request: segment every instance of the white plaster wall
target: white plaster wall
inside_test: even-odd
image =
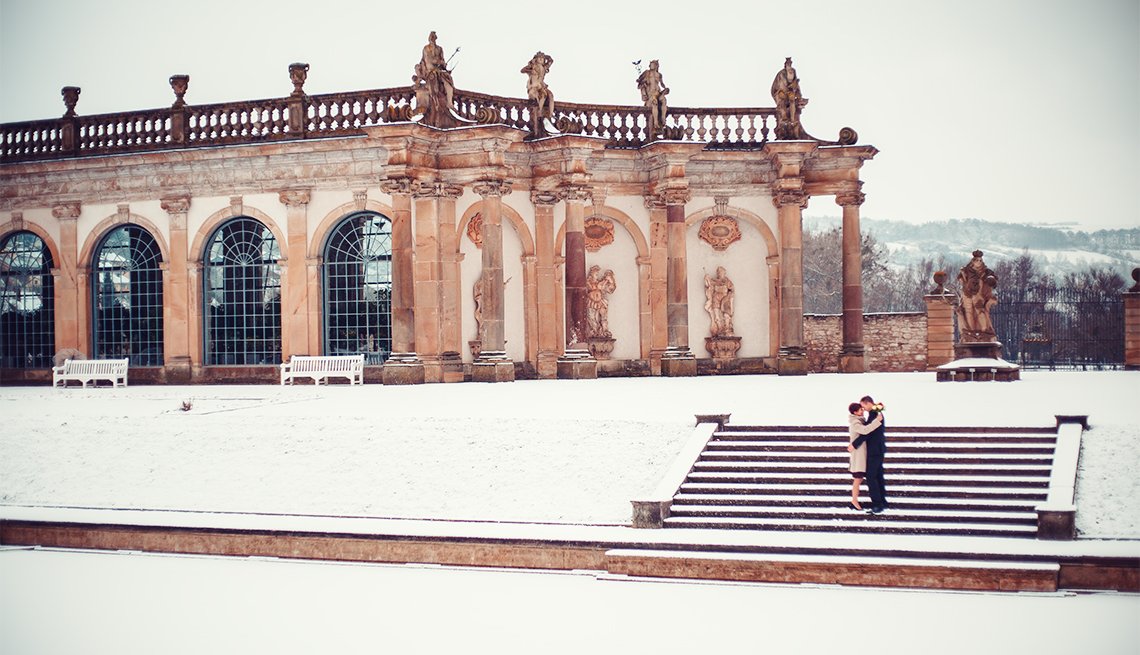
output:
[[[686,233],[686,245],[688,261],[689,342],[691,351],[699,358],[711,357],[705,346],[705,339],[710,333],[711,320],[704,306],[706,301],[704,275],[715,276],[717,266],[723,266],[734,285],[735,298],[733,328],[736,335],[742,337],[739,357],[766,357],[770,354],[769,316],[769,278],[766,261],[767,247],[759,231],[743,220],[738,220],[743,237],[723,251],[717,251],[698,237],[700,221],[690,226]]]
[[[614,242],[603,247],[597,252],[586,252],[587,273],[592,265],[598,265],[603,272],[613,269],[617,287],[609,299],[609,327],[615,340],[612,360],[640,359],[640,308],[639,303],[637,254],[636,245],[626,229],[614,220]]]
[[[513,361],[524,361],[526,357],[523,252],[523,244],[512,221],[506,217],[505,209],[502,220],[504,301],[504,335],[507,355]],[[467,236],[465,226],[461,225],[462,219],[470,205],[482,199],[476,194],[466,194],[457,205],[457,237],[463,257],[460,263],[460,290],[461,352],[465,362],[474,359],[467,342],[477,338],[474,310],[473,288],[482,271],[482,252]]]
[[[761,196],[757,197],[749,197],[733,198],[730,202],[730,207],[734,207],[746,210],[761,217],[767,225],[778,244],[779,240],[778,219],[778,212],[769,196]],[[771,253],[774,255],[779,253]]]

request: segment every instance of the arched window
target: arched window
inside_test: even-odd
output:
[[[207,241],[203,273],[204,297],[204,360],[207,365],[275,365],[281,362],[281,312],[279,246],[271,231],[256,219],[242,216],[230,220],[218,227]]]
[[[146,230],[136,225],[124,225],[108,233],[96,249],[93,264],[93,356],[100,359],[129,358],[131,366],[161,366],[163,362],[163,306],[161,253],[155,240]]]
[[[365,354],[368,364],[382,364],[391,350],[391,223],[386,217],[370,212],[360,212],[347,217],[338,224],[327,239],[322,267],[324,315],[324,354]]]
[[[53,265],[50,253],[42,239],[33,233],[22,231],[8,235],[0,244],[0,367],[25,369],[51,367],[55,351],[53,276],[51,272]]]

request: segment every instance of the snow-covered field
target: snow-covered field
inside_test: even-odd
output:
[[[652,488],[690,433],[696,413],[731,413],[733,423],[844,424],[847,403],[867,393],[884,402],[892,425],[1053,425],[1055,414],[1089,414],[1092,428],[1085,436],[1078,482],[1078,528],[1082,537],[1140,538],[1140,413],[1138,372],[1027,372],[1015,383],[936,383],[932,373],[892,374],[617,379],[405,386],[134,386],[123,389],[0,387],[0,505],[32,505],[606,524],[628,524],[631,500]]]
[[[844,424],[846,404],[866,393],[884,401],[892,425],[1053,425],[1055,414],[1089,414],[1092,429],[1085,434],[1077,492],[1080,537],[1140,539],[1140,402],[1140,372],[1050,373],[1029,371],[1016,383],[936,383],[931,373],[551,381],[402,387],[220,386],[69,389],[0,386],[0,513],[22,505],[610,524],[628,523],[631,499],[652,488],[690,433],[696,413],[732,413],[732,423]],[[66,653],[453,653],[833,653],[862,647],[881,653],[1136,653],[1140,648],[1140,594],[989,594],[699,582],[637,581],[589,572],[534,572],[0,548],[0,652],[27,655]],[[254,518],[230,514],[230,524]]]

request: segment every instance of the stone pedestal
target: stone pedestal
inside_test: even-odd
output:
[[[994,341],[992,342],[960,342],[954,345],[954,350],[955,358],[960,360],[977,358],[998,360],[1001,359],[1002,349],[1002,343]]]
[[[425,380],[425,369],[423,363],[413,353],[392,353],[381,369],[381,380],[384,385],[424,384]]]
[[[685,347],[670,347],[662,354],[661,361],[661,374],[666,377],[682,377],[695,376],[697,371],[696,357]]]
[[[706,350],[711,354],[713,359],[719,364],[729,360],[735,359],[741,346],[741,337],[737,336],[720,336],[716,337],[705,337],[705,344]]]
[[[588,350],[568,349],[565,354],[557,360],[557,378],[562,379],[597,379],[597,360],[593,358]]]
[[[777,375],[807,375],[809,368],[809,362],[804,348],[780,347],[777,362]]]
[[[867,370],[864,347],[861,345],[846,347],[840,351],[839,357],[838,370],[842,373],[865,373]]]
[[[612,353],[615,343],[615,339],[602,337],[593,337],[586,339],[590,353],[596,360],[603,361],[611,359]]]
[[[169,359],[165,366],[165,378],[164,382],[167,384],[190,384],[192,380],[192,368],[189,356],[177,356]]]
[[[443,371],[443,383],[464,382],[464,377],[463,362],[460,353],[453,351],[446,351],[441,354],[441,363]]]
[[[472,363],[472,381],[481,382],[503,382],[514,381],[515,377],[514,363],[508,358],[505,351],[484,351],[480,352],[479,357]]]

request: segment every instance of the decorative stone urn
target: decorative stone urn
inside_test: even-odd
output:
[[[741,337],[737,336],[714,336],[705,338],[705,343],[707,351],[712,355],[714,361],[720,362],[735,359],[740,348],[741,344]]]
[[[612,353],[616,339],[607,337],[590,337],[587,339],[588,349],[594,358],[601,361],[611,359]]]

